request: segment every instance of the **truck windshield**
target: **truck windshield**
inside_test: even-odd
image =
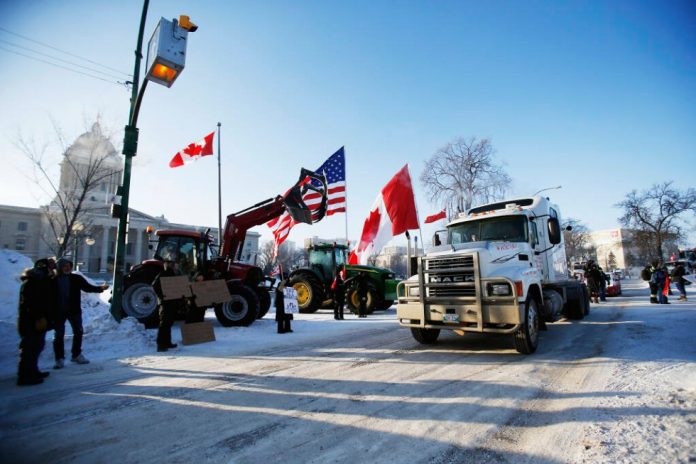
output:
[[[528,242],[528,229],[527,218],[524,216],[506,216],[508,217],[489,218],[457,224],[449,227],[449,244],[455,244],[479,241]]]

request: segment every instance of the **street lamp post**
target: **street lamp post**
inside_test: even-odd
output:
[[[137,154],[138,134],[137,121],[142,100],[148,80],[170,87],[184,68],[187,34],[196,30],[197,26],[189,21],[189,16],[180,16],[179,21],[161,19],[150,41],[148,51],[148,72],[139,90],[140,63],[142,58],[142,45],[149,0],[144,0],[136,49],[129,117],[128,123],[125,127],[125,132],[122,152],[125,157],[122,181],[116,192],[121,199],[120,205],[113,205],[112,215],[119,217],[115,255],[113,282],[113,291],[110,312],[117,321],[121,320],[124,314],[122,309],[123,281],[126,241],[128,229],[129,195],[131,176],[132,158]]]
[[[553,190],[560,189],[563,187],[560,185],[558,186],[545,188],[538,191],[533,194],[532,196],[534,196],[540,193],[549,190]]]

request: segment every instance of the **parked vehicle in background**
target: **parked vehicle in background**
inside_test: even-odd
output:
[[[606,273],[607,279],[607,283],[605,293],[606,291],[606,296],[610,297],[619,296],[622,294],[621,283],[621,279],[618,273],[614,272],[609,272],[611,273]]]

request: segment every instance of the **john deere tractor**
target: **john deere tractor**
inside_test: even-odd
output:
[[[397,281],[394,274],[391,270],[369,266],[347,264],[348,247],[340,244],[310,243],[306,246],[309,256],[309,267],[296,269],[290,273],[290,282],[297,291],[298,295],[298,305],[301,313],[312,313],[321,308],[332,308],[334,295],[331,287],[336,271],[345,266],[347,280],[356,275],[363,270],[368,278],[367,314],[371,313],[376,310],[384,310],[392,306],[396,297],[396,287]],[[348,307],[354,313],[358,312],[359,302],[355,285],[348,281],[345,291],[345,300]]]

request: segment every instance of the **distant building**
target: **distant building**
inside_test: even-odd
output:
[[[68,192],[79,187],[79,182],[75,171],[86,168],[96,156],[104,159],[102,166],[111,172],[93,189],[89,191],[83,206],[84,215],[79,229],[75,234],[75,242],[67,247],[67,255],[74,259],[76,251],[80,270],[85,272],[104,273],[113,271],[114,257],[118,219],[112,217],[110,210],[120,178],[123,161],[107,137],[102,134],[99,124],[95,123],[90,131],[80,135],[68,149],[61,164],[59,192]],[[33,260],[53,254],[46,238],[50,229],[48,215],[58,209],[54,200],[51,204],[37,208],[0,205],[0,247],[19,251]],[[131,208],[129,214],[129,228],[125,253],[126,269],[152,256],[153,252],[149,247],[149,238],[145,231],[149,225],[156,229],[181,229],[203,232],[209,227],[172,223],[162,216],[152,216]],[[257,259],[260,233],[248,231],[241,256],[242,261],[254,264]],[[211,228],[211,234],[217,237],[217,228]]]
[[[590,232],[590,242],[595,247],[597,263],[606,270],[621,269],[627,269],[630,265],[630,256],[636,256],[637,254],[634,246],[632,244],[632,232],[630,229],[618,228]]]

